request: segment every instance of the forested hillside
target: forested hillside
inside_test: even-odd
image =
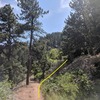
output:
[[[39,83],[48,76],[59,66],[66,60],[68,60],[66,64],[60,69],[41,86],[41,92],[44,100],[100,100],[100,87],[99,89],[100,81],[100,0],[71,0],[69,4],[71,11],[69,16],[65,20],[65,25],[62,32],[55,32],[49,33],[45,32],[42,27],[42,23],[40,22],[39,18],[44,16],[48,14],[50,10],[45,11],[39,6],[39,1],[35,0],[17,0],[17,5],[20,9],[20,13],[16,14],[11,4],[6,4],[0,7],[0,100],[18,100],[14,97],[13,93],[17,89],[21,87],[17,86],[24,81],[26,84],[26,86],[30,86],[30,84],[35,87],[34,83],[37,82]],[[34,97],[31,99],[34,100]],[[37,93],[32,93],[35,94]],[[23,100],[25,99],[20,99]]]

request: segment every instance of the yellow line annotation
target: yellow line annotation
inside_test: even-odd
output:
[[[50,75],[40,82],[40,85],[38,87],[38,99],[40,99],[40,92],[42,84],[52,76],[62,67],[63,67],[63,65],[69,60],[65,60],[60,66],[53,71]]]

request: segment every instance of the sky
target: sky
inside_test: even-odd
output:
[[[57,32],[61,32],[63,30],[65,23],[64,25],[65,18],[67,18],[70,13],[71,9],[70,10],[69,4],[70,0],[38,0],[40,5],[40,7],[44,9],[44,11],[48,11],[49,9],[49,13],[45,15],[44,16],[43,18],[39,18],[40,22],[42,22],[43,26],[42,24],[42,27],[47,33]],[[16,1],[18,0],[0,0],[0,7],[4,6],[6,4],[10,4],[13,8],[14,6],[14,12],[16,13],[20,13],[20,9],[17,7],[17,3]]]

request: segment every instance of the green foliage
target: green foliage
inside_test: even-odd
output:
[[[36,0],[16,0],[18,1],[18,5],[21,9],[20,20],[21,20],[25,21],[24,26],[25,27],[23,27],[25,31],[32,31],[31,36],[33,33],[33,31],[39,31],[37,32],[41,33],[43,32],[43,28],[42,30],[41,27],[42,23],[40,22],[38,21],[40,20],[38,20],[40,16],[44,16],[43,15],[48,13],[48,10],[47,12],[43,10],[40,6],[38,1]],[[33,40],[33,37],[32,38]]]
[[[62,95],[57,95],[57,94],[53,92],[52,94],[47,94],[45,98],[47,98],[44,100],[72,100],[68,98],[67,99],[66,95],[60,96]]]
[[[81,71],[78,71],[78,73],[76,72],[66,73],[63,75],[57,76],[59,77],[49,79],[48,81],[43,84],[42,89],[43,93],[45,97],[45,100],[49,100],[48,98],[52,98],[50,100],[53,100],[55,98],[60,98],[58,100],[61,98],[62,98],[61,100],[64,100],[65,100],[66,97],[66,100],[82,100],[83,100],[89,96],[92,94],[90,93],[93,93],[92,83],[88,78],[88,76]]]
[[[39,79],[41,76],[41,80],[42,79],[50,73],[52,69],[53,70],[57,65],[58,67],[57,63],[58,65],[58,61],[61,57],[61,51],[57,48],[53,48],[57,46],[56,45],[60,46],[59,41],[60,40],[52,40],[52,38],[54,39],[58,37],[59,39],[60,37],[60,33],[55,33],[53,34],[49,34],[44,37],[41,37],[39,40],[35,41],[34,42],[32,50],[33,60],[32,68],[35,78],[38,76],[38,72],[40,76],[39,75]]]
[[[47,41],[48,50],[54,48],[59,48],[60,49],[61,36],[61,32],[54,32],[50,34],[48,34],[44,37],[40,39],[42,39],[46,41]]]
[[[28,56],[27,52],[28,54],[28,49],[27,44],[22,44],[18,45],[18,47],[14,48],[14,52],[12,53],[14,56],[14,58],[12,58],[12,65],[13,69],[12,70],[13,76],[13,80],[12,80],[14,84],[16,84],[24,80],[25,78],[26,68],[26,64],[28,57],[26,56]]]
[[[34,77],[34,79],[39,80],[41,80],[41,76],[43,75],[42,71],[39,72],[38,71]]]
[[[21,30],[22,26],[19,22],[18,24],[17,18],[13,11],[12,6],[11,8],[10,4],[8,4],[6,5],[5,6],[0,8],[0,44],[1,42],[0,46],[2,47],[0,51],[1,51],[0,54],[0,58],[2,58],[2,62],[0,63],[0,67],[3,72],[2,73],[3,75],[4,73],[6,77],[6,75],[8,76],[8,80],[13,81],[11,82],[15,83],[19,82],[20,79],[22,79],[21,74],[19,76],[19,72],[23,72],[23,68],[24,70],[23,65],[25,64],[23,64],[21,59],[20,58],[19,52],[23,53],[21,52],[23,51],[19,49],[23,48],[23,45],[21,45],[25,43],[20,42],[21,37],[22,39],[23,34],[23,30],[22,28]]]
[[[54,59],[54,60],[59,58],[59,50],[57,49],[51,49],[48,56],[52,59]]]
[[[85,74],[82,70],[78,70],[80,71],[76,71],[72,73],[75,75],[75,79],[74,80],[76,84],[77,82],[79,89],[79,93],[77,97],[77,99],[82,100],[83,100],[94,94],[93,82],[91,81],[87,75],[88,74]]]
[[[53,50],[52,48],[49,52],[48,50],[47,58],[48,62],[53,63],[51,64],[56,63],[57,63],[57,59],[58,61],[60,57],[60,50],[55,48]]]
[[[0,65],[0,72],[1,70],[0,77],[1,75],[0,80],[8,79],[9,77],[8,71],[9,73],[8,69],[11,68],[11,73],[10,73],[12,76],[12,80],[11,81],[15,84],[16,84],[25,79],[26,66],[27,56],[27,46],[25,45],[20,45],[22,44],[18,45],[17,46],[19,47],[15,47],[11,50],[13,50],[12,55],[14,55],[10,57],[10,59],[9,63],[6,57],[3,53],[0,55],[0,60],[1,58],[0,62],[1,60]]]
[[[12,100],[12,93],[10,87],[11,89],[11,84],[9,82],[5,81],[1,82],[0,83],[0,100]]]
[[[72,10],[69,17],[65,21],[65,26],[63,30],[62,36],[62,40],[61,45],[62,43],[62,48],[64,55],[70,55],[71,53],[76,51],[77,49],[81,51],[83,54],[93,54],[97,53],[97,52],[100,47],[99,44],[100,46],[100,37],[99,30],[98,30],[100,27],[100,14],[99,14],[100,12],[99,7],[100,9],[99,3],[100,1],[98,0],[92,1],[94,0],[71,0],[70,5],[70,6]],[[79,53],[78,51],[77,54]],[[100,50],[99,51],[100,53]],[[87,50],[87,53],[86,52]]]
[[[33,58],[33,62],[32,67],[33,73],[36,79],[37,77],[39,80],[44,79],[45,75],[45,73],[49,68],[49,64],[47,60],[47,50],[46,41],[42,40],[40,41],[38,41],[34,42],[32,50],[33,52],[32,51]]]

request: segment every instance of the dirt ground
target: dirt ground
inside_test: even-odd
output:
[[[29,82],[31,83],[27,86],[25,85],[21,87],[14,91],[14,100],[37,100],[43,100],[43,98],[41,95],[40,99],[38,97],[38,89],[39,83],[35,82]]]

